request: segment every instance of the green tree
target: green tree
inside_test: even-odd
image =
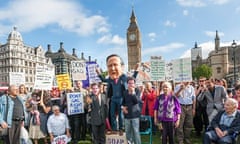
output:
[[[192,73],[194,80],[195,78],[199,79],[200,76],[205,76],[203,77],[210,78],[212,75],[212,69],[208,66],[205,64],[203,64],[201,65],[194,70],[193,69],[193,73]]]

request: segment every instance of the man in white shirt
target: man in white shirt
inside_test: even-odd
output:
[[[49,118],[47,122],[47,126],[50,137],[51,142],[53,141],[54,137],[61,136],[61,135],[65,135],[66,134],[69,138],[70,136],[69,128],[69,124],[67,116],[63,113],[60,112],[60,110],[59,106],[55,105],[52,107],[53,113]]]

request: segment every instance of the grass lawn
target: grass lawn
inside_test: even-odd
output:
[[[195,134],[196,133],[192,132],[192,138],[191,136],[192,140],[192,144],[202,144],[202,137],[199,137],[195,136]],[[154,134],[152,138],[153,140],[153,144],[161,144],[161,136],[160,132],[157,132],[155,136]],[[149,140],[149,135],[141,135],[142,141],[142,143],[148,144]],[[91,144],[91,138],[88,134],[87,136],[87,140],[83,141],[79,141],[79,143],[77,144]],[[42,140],[41,141],[40,139],[39,144],[44,144]],[[3,144],[2,140],[1,142],[0,140],[0,144]]]

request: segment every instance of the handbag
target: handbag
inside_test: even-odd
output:
[[[0,127],[0,136],[4,136],[8,135],[8,128],[4,128]],[[7,101],[6,105],[7,103],[6,107],[7,105],[6,109],[5,116],[5,121],[6,121],[8,113],[8,96],[6,96],[7,100]]]

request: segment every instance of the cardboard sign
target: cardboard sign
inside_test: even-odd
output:
[[[9,72],[9,81],[10,85],[14,84],[14,85],[18,86],[22,84],[25,84],[25,73],[15,72]]]
[[[93,63],[91,63],[87,64],[87,73],[88,71],[89,84],[101,82],[101,81],[96,72],[96,68],[99,66],[95,63],[97,62]]]
[[[71,138],[68,138],[67,135],[63,135],[55,137],[52,143],[50,144],[66,144],[71,141]]]
[[[54,68],[53,66],[43,65],[44,66],[37,64],[36,67],[36,73],[35,78],[34,89],[49,90],[53,89],[52,88],[53,82],[54,72]]]
[[[71,70],[72,78],[74,81],[77,80],[85,80],[87,79],[86,70],[86,62],[84,61],[71,61]]]
[[[72,115],[77,114],[84,113],[84,107],[83,94],[81,93],[67,93],[67,103],[68,111],[68,115]]]
[[[151,62],[150,67],[151,65],[151,81],[165,81],[165,61],[160,58],[162,57],[151,57],[150,64]]]
[[[191,58],[183,58],[181,59],[177,59],[172,61],[173,63],[173,77],[174,82],[187,82],[192,81],[192,71],[191,62]]]
[[[126,137],[126,133],[122,133],[124,134],[121,136],[118,135],[120,134],[116,134],[106,135],[106,144],[128,144]]]

